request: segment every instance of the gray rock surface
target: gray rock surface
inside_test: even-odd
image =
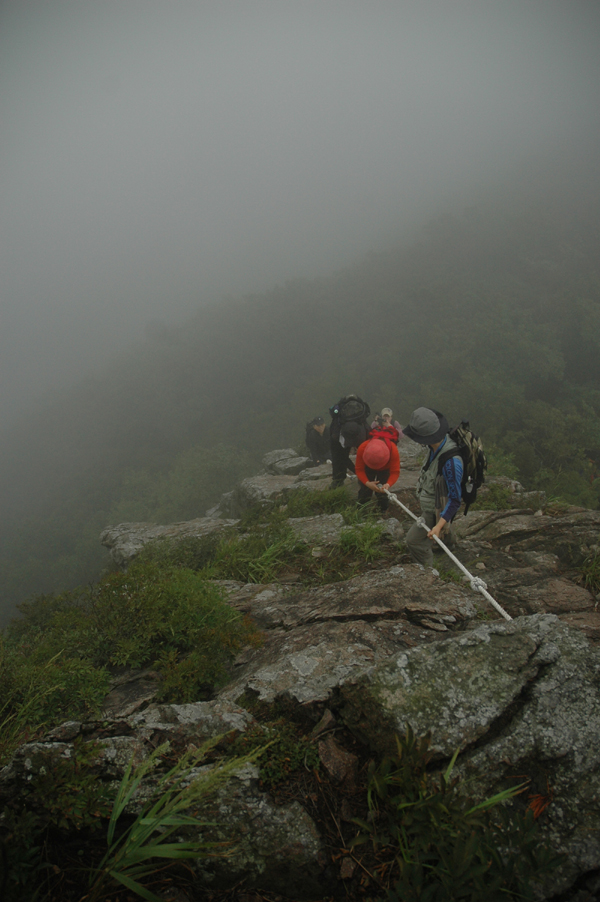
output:
[[[291,518],[287,521],[298,539],[309,544],[321,544],[330,545],[339,543],[344,523],[342,514],[332,514],[301,518]]]
[[[215,824],[208,837],[212,841],[225,841],[232,844],[226,857],[202,861],[199,867],[202,882],[212,888],[229,888],[243,879],[245,886],[251,888],[259,886],[262,890],[289,894],[291,886],[297,898],[315,899],[326,887],[323,871],[328,859],[324,852],[320,835],[313,821],[299,803],[276,805],[268,795],[260,790],[258,769],[253,764],[246,764],[218,794],[215,801],[201,810],[202,815]]]
[[[298,475],[308,467],[310,466],[310,458],[303,456],[296,456],[278,462],[273,468],[273,469],[276,474],[287,475]]]
[[[233,701],[249,691],[265,702],[292,698],[306,706],[324,701],[334,689],[398,650],[436,639],[442,633],[462,628],[478,614],[478,597],[469,588],[445,582],[414,564],[371,572],[353,579],[310,589],[288,589],[280,594],[272,590],[267,598],[232,586],[228,594],[229,602],[240,611],[251,616],[266,632],[264,646],[242,653],[235,662],[239,673],[225,691],[225,696]]]
[[[263,457],[262,464],[266,471],[274,475],[277,474],[275,467],[284,461],[299,457],[296,450],[291,448],[286,449],[279,449],[269,452]]]
[[[292,475],[265,475],[246,478],[234,491],[233,505],[240,514],[246,509],[256,504],[267,504],[281,498],[283,494],[296,486],[296,477]]]
[[[147,523],[124,523],[117,526],[109,526],[100,534],[100,541],[103,546],[109,549],[113,561],[119,566],[127,566],[136,556],[146,544],[164,539],[175,539],[205,536],[215,531],[235,526],[238,521],[230,519],[218,519],[207,517],[163,526]]]
[[[409,723],[418,735],[432,730],[433,746],[442,758],[449,758],[457,747],[463,751],[459,766],[473,797],[482,798],[506,786],[530,779],[531,793],[552,794],[541,828],[554,849],[569,856],[561,874],[553,879],[552,893],[568,887],[578,874],[600,868],[600,806],[600,750],[597,739],[600,729],[600,650],[590,648],[584,637],[551,615],[534,615],[506,623],[482,624],[462,635],[397,654],[360,677],[353,686],[348,682],[341,688],[339,704],[346,723],[379,752],[390,748],[394,731],[403,732]]]
[[[553,553],[564,563],[578,564],[590,553],[590,547],[598,542],[600,531],[600,511],[575,509],[560,515],[551,516],[547,514],[536,516],[535,512],[517,509],[509,511],[488,511],[470,512],[468,517],[460,517],[454,522],[458,537],[489,543],[494,547],[508,547],[511,553],[532,551]]]

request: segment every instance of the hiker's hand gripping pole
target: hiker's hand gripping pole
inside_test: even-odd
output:
[[[509,621],[513,619],[488,592],[486,583],[481,578],[473,576],[456,557],[438,536],[433,535],[433,538],[451,559],[468,578],[470,586],[474,591],[480,592],[505,619]],[[389,499],[406,512],[410,517],[416,521],[416,525],[422,528],[429,533],[431,529],[426,523],[423,517],[418,517],[408,508],[390,491],[386,489],[385,493]]]

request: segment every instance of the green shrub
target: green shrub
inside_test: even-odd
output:
[[[109,817],[114,793],[98,779],[95,767],[97,763],[100,746],[95,742],[84,742],[75,740],[72,758],[52,758],[51,765],[44,753],[32,753],[32,776],[20,799],[24,807],[35,812],[44,826],[50,825],[65,831],[88,829],[93,832],[101,827],[101,819]]]
[[[522,787],[511,788],[475,805],[469,805],[457,791],[458,780],[451,777],[456,754],[444,774],[433,774],[429,768],[431,760],[429,735],[418,740],[409,728],[404,738],[397,737],[397,754],[371,767],[368,784],[369,821],[357,821],[363,831],[354,842],[354,846],[371,839],[376,851],[381,851],[396,861],[387,885],[389,902],[447,902],[455,899],[486,900],[497,902],[508,899],[535,900],[537,881],[548,876],[548,870],[560,864],[561,860],[541,844],[532,811],[524,815],[506,809],[503,804],[520,792]]]
[[[581,572],[584,584],[586,588],[595,593],[600,592],[600,554],[596,552],[585,559],[581,568]]]
[[[97,868],[90,868],[90,894],[83,897],[93,902],[106,899],[109,892],[119,885],[150,902],[161,902],[161,898],[148,888],[147,882],[159,873],[185,859],[198,859],[215,854],[217,845],[205,839],[201,831],[212,825],[193,813],[199,802],[206,799],[237,769],[260,754],[261,749],[244,759],[233,760],[199,772],[199,766],[209,751],[219,739],[205,743],[200,749],[186,753],[173,768],[160,776],[153,797],[143,808],[137,818],[119,833],[117,826],[146,774],[155,767],[159,758],[168,750],[168,744],[161,746],[147,759],[134,770],[130,761],[117,792],[107,830],[107,852]],[[193,828],[196,838],[189,839],[173,835]]]
[[[384,551],[381,545],[382,527],[374,523],[364,522],[352,528],[342,532],[340,544],[342,552],[355,555],[366,561],[370,562],[384,556]]]
[[[67,718],[87,719],[98,712],[110,684],[110,667],[164,666],[165,676],[161,697],[170,701],[197,700],[225,680],[232,657],[243,644],[259,641],[255,628],[223,600],[221,591],[191,570],[174,567],[162,567],[151,561],[134,561],[127,573],[117,572],[109,574],[95,586],[54,597],[45,596],[22,606],[23,618],[8,626],[0,652],[0,674],[8,700],[0,716],[22,729]]]
[[[317,492],[306,489],[298,489],[290,492],[286,495],[287,515],[294,518],[324,514],[341,513],[355,507],[355,502],[344,487]]]
[[[137,559],[140,563],[149,562],[164,568],[173,567],[181,567],[196,571],[200,571],[210,563],[214,557],[217,548],[223,537],[223,532],[218,531],[199,537],[187,537],[179,539],[164,538],[146,545],[138,555]]]
[[[201,768],[207,755],[223,737],[218,737],[188,752],[170,769],[165,772],[163,759],[170,746],[163,744],[134,769],[131,761],[118,788],[100,782],[94,769],[98,751],[96,743],[78,743],[73,758],[53,762],[48,770],[38,761],[29,788],[4,810],[0,828],[0,887],[6,902],[41,899],[76,898],[99,902],[108,898],[134,897],[160,902],[161,898],[148,886],[164,880],[164,886],[172,886],[169,874],[180,861],[222,854],[222,848],[206,838],[208,823],[197,815],[197,808],[242,765],[259,757],[264,750],[260,747],[244,758],[218,763],[209,768]],[[131,814],[131,805],[141,784],[151,771],[156,771],[154,790],[137,817]],[[72,843],[74,832],[77,837],[78,859],[73,860]],[[106,830],[106,841],[101,836],[99,830]],[[126,888],[123,897],[118,887]]]
[[[480,490],[477,500],[470,509],[473,510],[497,510],[495,511],[509,510],[516,506],[516,498],[514,493],[510,491],[508,487],[497,484],[491,484],[483,491]]]

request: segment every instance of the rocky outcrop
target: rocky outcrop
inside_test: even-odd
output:
[[[514,510],[474,512],[456,521],[461,559],[515,620],[498,622],[496,612],[439,556],[436,570],[426,570],[410,561],[400,546],[394,563],[344,581],[310,588],[290,581],[258,585],[225,580],[218,583],[232,608],[250,617],[264,633],[262,646],[245,649],[235,660],[230,681],[213,701],[184,705],[155,705],[156,673],[149,671],[116,677],[100,724],[66,723],[40,741],[23,746],[0,776],[0,797],[15,795],[37,769],[74,754],[74,742],[83,736],[98,741],[98,779],[118,781],[129,759],[141,760],[165,740],[179,751],[220,735],[223,747],[249,728],[270,707],[315,726],[313,736],[326,777],[338,788],[355,785],[358,759],[343,743],[350,734],[378,757],[391,749],[394,735],[410,725],[419,735],[429,731],[440,768],[460,749],[456,767],[472,797],[478,800],[515,783],[530,782],[517,804],[524,807],[535,794],[548,803],[539,822],[545,840],[568,859],[542,897],[565,893],[577,879],[600,870],[600,754],[597,741],[600,713],[600,600],[578,581],[577,564],[600,548],[600,512],[575,509],[538,510],[540,495],[530,496],[535,505],[526,510],[520,485],[509,480],[502,485],[516,498]],[[220,824],[210,839],[234,838],[233,854],[198,869],[198,884],[215,889],[239,884],[278,893],[314,898],[339,892],[321,836],[302,798],[280,804],[261,786],[255,765],[246,765],[203,810],[207,818]],[[292,448],[265,457],[265,474],[246,480],[223,499],[212,517],[166,527],[127,523],[104,531],[102,541],[124,565],[148,542],[237,526],[235,517],[253,504],[285,504],[285,494],[296,487],[318,492],[330,486],[330,467],[295,469],[299,458]],[[315,556],[329,552],[347,530],[340,515],[290,519],[289,523],[298,540],[312,547]],[[395,489],[402,502],[414,506],[414,489],[422,452],[418,446],[406,442],[401,479]],[[402,524],[393,518],[380,521],[386,542],[402,540]]]
[[[466,517],[459,517],[456,523],[457,534],[467,540],[473,539],[480,543],[487,542],[494,548],[501,548],[508,554],[531,551],[551,553],[557,556],[564,565],[579,564],[592,551],[599,550],[600,536],[600,511],[584,510],[575,507],[553,515],[516,508],[508,511],[490,511],[472,512]]]
[[[277,806],[267,793],[260,791],[259,770],[255,765],[247,764],[233,776],[218,794],[215,800],[203,809],[202,815],[213,824],[208,838],[211,842],[225,841],[230,850],[226,857],[207,858],[199,867],[199,879],[212,889],[226,889],[243,880],[247,886],[268,886],[270,891],[288,894],[291,886],[300,898],[318,898],[329,883],[329,890],[334,889],[330,881],[325,879],[325,867],[328,861],[320,835],[314,822],[298,801]]]
[[[269,474],[276,475],[296,475],[307,469],[311,464],[310,458],[305,456],[299,456],[294,449],[282,449],[284,450],[275,451],[268,453],[263,459],[263,465]]]
[[[582,635],[548,614],[516,619],[513,623],[483,624],[463,635],[397,654],[342,689],[338,698],[344,720],[380,753],[390,748],[394,732],[403,732],[409,723],[419,735],[431,730],[434,748],[441,758],[448,759],[456,749],[461,749],[460,767],[473,798],[482,798],[508,785],[530,781],[529,793],[540,793],[548,798],[547,814],[541,823],[546,840],[569,858],[554,893],[569,885],[578,873],[600,869],[600,810],[596,801],[600,792],[600,751],[597,740],[600,723],[600,651],[591,649]]]
[[[232,606],[253,618],[265,632],[264,645],[239,656],[236,662],[237,675],[224,692],[224,697],[234,700],[249,692],[264,703],[290,701],[315,708],[329,697],[331,692],[370,667],[396,653],[399,647],[408,648],[437,639],[443,633],[462,628],[477,615],[477,596],[469,589],[443,582],[431,572],[426,573],[415,564],[373,572],[347,581],[307,590],[287,589],[279,593],[271,588],[269,597],[230,584],[228,597]]]
[[[100,535],[100,543],[109,550],[114,563],[121,567],[127,566],[146,544],[166,539],[198,538],[219,530],[235,526],[238,521],[229,519],[216,520],[212,518],[205,517],[189,521],[162,526],[148,523],[124,523],[117,526],[107,527]]]

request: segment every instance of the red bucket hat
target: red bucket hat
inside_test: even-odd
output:
[[[390,451],[386,443],[380,439],[370,439],[363,452],[363,461],[370,469],[383,469],[388,463],[390,459]]]

